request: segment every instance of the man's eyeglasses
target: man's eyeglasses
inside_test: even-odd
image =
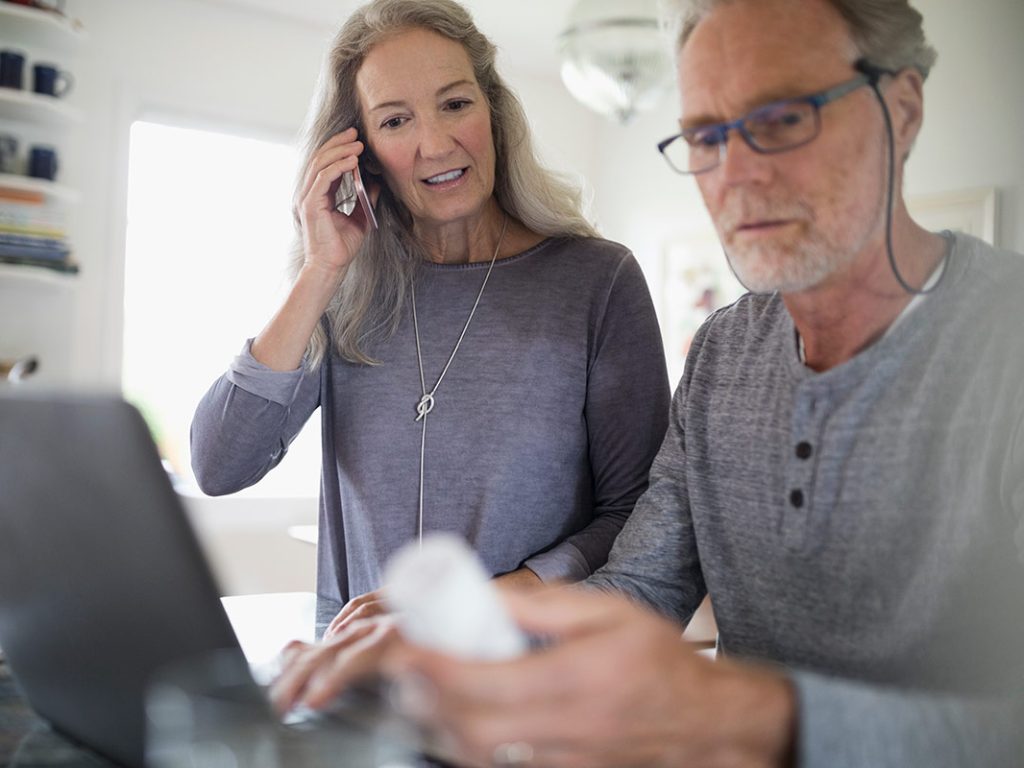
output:
[[[773,102],[758,108],[734,121],[689,128],[658,143],[658,149],[672,168],[681,174],[699,174],[716,168],[724,158],[729,132],[735,130],[754,151],[767,154],[787,151],[808,143],[818,136],[821,126],[819,110],[824,105],[838,99],[871,82],[868,75],[860,75],[850,80],[823,91],[805,96]]]

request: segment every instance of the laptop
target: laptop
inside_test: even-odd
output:
[[[277,726],[261,687],[251,678],[246,660],[190,523],[163,467],[144,421],[136,409],[114,395],[37,394],[0,397],[0,646],[28,703],[59,732],[122,765],[134,768],[146,765],[146,695],[151,683],[177,668],[205,669],[215,659],[219,675],[231,678],[231,700],[244,703],[271,727]],[[365,747],[368,712],[340,712],[322,727],[351,729],[353,750]]]

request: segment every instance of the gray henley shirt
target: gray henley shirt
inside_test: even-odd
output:
[[[710,593],[724,653],[788,667],[800,699],[800,764],[808,766],[1022,766],[1024,758],[1007,740],[1024,679],[1024,256],[994,250],[975,239],[957,234],[944,280],[890,333],[840,366],[818,374],[799,362],[794,323],[778,295],[748,295],[710,317],[695,338],[673,403],[667,436],[652,468],[650,485],[615,544],[607,564],[587,583],[624,592],[685,624],[706,593]]]

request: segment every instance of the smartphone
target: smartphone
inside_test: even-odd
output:
[[[357,204],[361,206],[366,217],[375,230],[379,227],[367,192],[361,178],[358,164],[354,171],[343,174],[340,180],[335,196],[335,209],[346,215],[350,215],[355,209]]]

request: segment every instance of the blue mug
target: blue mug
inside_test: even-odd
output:
[[[52,65],[39,63],[34,65],[33,70],[34,77],[33,82],[33,89],[35,93],[57,97],[62,97],[68,93],[74,82],[71,74]]]
[[[0,52],[0,87],[19,89],[23,89],[25,56],[13,50],[4,50]]]
[[[29,153],[28,176],[36,178],[50,180],[55,180],[58,168],[57,153],[53,148],[41,146],[32,146]]]

